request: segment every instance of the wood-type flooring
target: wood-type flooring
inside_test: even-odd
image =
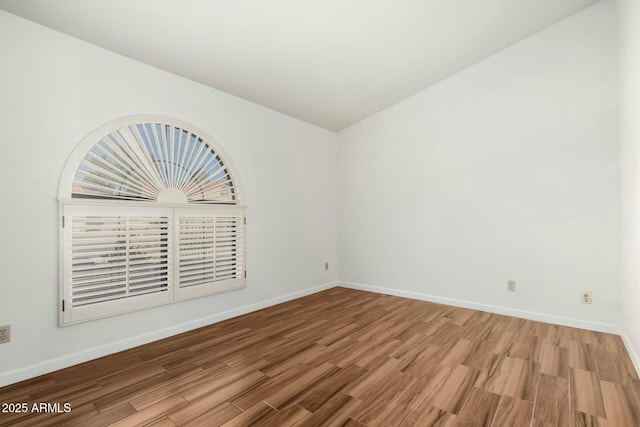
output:
[[[0,404],[27,403],[28,413],[0,413],[1,426],[244,426],[535,426],[583,426],[640,427],[640,382],[619,336],[543,323],[467,309],[338,287],[39,377],[0,389]],[[64,410],[64,402],[71,406],[70,413],[32,413],[33,404],[50,403],[48,410]]]

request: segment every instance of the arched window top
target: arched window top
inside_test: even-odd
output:
[[[65,166],[61,180],[59,196],[61,200],[80,199],[122,200],[144,202],[215,204],[239,204],[241,195],[240,186],[232,164],[210,136],[191,125],[169,117],[159,116],[132,116],[113,121],[91,133],[77,146]]]

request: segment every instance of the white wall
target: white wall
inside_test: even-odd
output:
[[[619,13],[621,28],[621,96],[620,101],[621,117],[622,217],[622,233],[623,239],[622,266],[623,335],[626,339],[627,346],[635,361],[637,370],[640,371],[640,272],[637,265],[640,252],[640,173],[640,3],[635,0],[621,0]]]
[[[614,330],[620,308],[620,228],[619,149],[617,130],[617,62],[616,3],[605,0],[467,69],[430,88],[341,132],[338,216],[339,280],[346,282],[452,299],[458,303],[534,318],[604,330]],[[592,291],[593,305],[580,304],[581,291]],[[506,280],[517,280],[517,293],[506,292]]]
[[[336,134],[123,57],[0,11],[0,122],[2,151],[0,173],[0,272],[0,324],[12,325],[12,342],[0,346],[0,386],[4,384],[160,336],[196,325],[212,315],[335,281],[335,269],[324,272],[324,261],[336,266],[336,213],[337,138]],[[144,113],[169,115],[191,123],[213,136],[235,163],[244,186],[248,208],[248,287],[241,290],[60,329],[57,325],[58,283],[58,221],[57,200],[58,181],[67,157],[87,133],[116,117]]]

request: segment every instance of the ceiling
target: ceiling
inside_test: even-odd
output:
[[[328,129],[339,131],[501,50],[598,1],[592,0],[219,0],[0,0],[0,8],[99,46]]]

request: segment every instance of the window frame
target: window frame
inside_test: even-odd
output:
[[[247,250],[246,245],[246,206],[241,203],[244,193],[235,168],[230,159],[216,141],[205,132],[190,124],[170,117],[154,115],[137,115],[114,120],[100,127],[87,135],[71,154],[64,167],[60,181],[58,198],[59,210],[59,326],[62,327],[187,300],[216,294],[246,287]],[[207,202],[189,203],[89,198],[72,198],[72,188],[77,170],[85,156],[103,137],[120,128],[143,123],[156,123],[173,126],[191,132],[199,137],[222,159],[234,186],[234,203],[223,203]],[[160,212],[170,212],[168,223],[169,244],[168,265],[168,291],[154,292],[73,308],[71,302],[71,290],[70,264],[72,260],[70,250],[70,238],[71,216],[72,212],[90,212],[94,215],[115,215],[119,212],[135,212],[136,216],[154,215]],[[221,216],[231,216],[240,218],[240,237],[233,241],[240,244],[241,270],[234,272],[237,276],[225,280],[209,282],[180,290],[179,281],[179,216],[200,216],[204,217]]]

